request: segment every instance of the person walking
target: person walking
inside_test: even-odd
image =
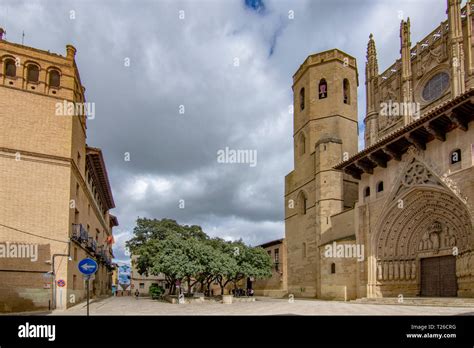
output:
[[[139,295],[139,291],[140,290],[136,289],[135,294],[136,300],[138,300]]]

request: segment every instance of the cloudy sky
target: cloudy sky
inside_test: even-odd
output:
[[[0,25],[6,28],[8,41],[21,43],[23,31],[26,45],[65,55],[65,44],[73,44],[78,50],[76,58],[88,101],[96,103],[96,119],[88,121],[88,144],[103,148],[116,205],[113,214],[117,215],[120,225],[116,230],[115,254],[118,260],[125,260],[123,244],[130,237],[136,217],[173,218],[184,224],[199,224],[209,235],[232,239],[240,238],[253,245],[284,236],[283,207],[284,176],[293,168],[292,117],[288,110],[292,102],[292,75],[309,54],[337,47],[357,58],[359,71],[359,119],[361,131],[365,108],[365,53],[369,34],[374,33],[381,72],[400,56],[399,28],[400,18],[410,16],[413,45],[446,18],[446,0],[379,1],[359,0],[193,0],[183,1],[161,0],[113,0],[45,1],[3,0],[0,4]],[[217,163],[217,151],[224,148],[257,150],[257,165]]]

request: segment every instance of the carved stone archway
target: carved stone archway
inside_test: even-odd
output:
[[[379,293],[384,296],[397,296],[405,288],[405,293],[414,296],[419,293],[420,273],[419,266],[421,258],[448,255],[461,255],[470,251],[470,241],[472,230],[470,214],[465,205],[456,197],[449,192],[436,187],[425,187],[415,187],[404,194],[387,209],[372,244],[374,254],[375,270],[372,275],[372,282],[377,285]]]
[[[393,186],[376,226],[375,233],[371,236],[368,270],[368,297],[395,296],[402,294],[406,296],[417,296],[420,292],[420,260],[424,258],[449,255],[454,255],[457,259],[457,278],[464,276],[472,276],[474,271],[468,269],[472,253],[473,220],[469,208],[458,192],[450,187],[422,161],[417,158],[413,157],[406,161],[401,173]]]

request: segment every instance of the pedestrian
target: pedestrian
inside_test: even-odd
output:
[[[139,295],[139,291],[140,290],[136,289],[135,294],[136,299],[138,300]]]

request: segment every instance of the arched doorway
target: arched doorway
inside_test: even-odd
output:
[[[447,189],[439,185],[426,184],[408,187],[398,195],[385,210],[371,242],[372,256],[372,272],[369,272],[369,283],[375,288],[373,292],[374,296],[393,297],[401,295],[406,296],[431,296],[435,297],[456,296],[460,287],[459,276],[464,265],[458,264],[460,258],[471,254],[472,219],[466,205]]]

